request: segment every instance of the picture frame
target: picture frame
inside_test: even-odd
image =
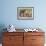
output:
[[[34,7],[18,7],[17,10],[17,19],[20,20],[33,20],[34,18]]]

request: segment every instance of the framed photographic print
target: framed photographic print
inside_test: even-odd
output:
[[[30,20],[34,19],[34,7],[18,7],[17,10],[17,19],[20,20]]]

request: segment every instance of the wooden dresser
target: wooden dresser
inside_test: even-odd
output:
[[[44,38],[45,34],[44,32],[3,32],[3,40],[2,45],[5,46],[44,46],[44,43],[45,39],[44,41],[45,37]]]

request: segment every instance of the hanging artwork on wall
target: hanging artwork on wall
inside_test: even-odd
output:
[[[34,18],[34,7],[18,7],[17,10],[17,19],[20,20],[33,20]]]

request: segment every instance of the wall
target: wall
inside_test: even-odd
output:
[[[46,22],[45,19],[46,21],[46,4],[45,6],[46,2],[45,0],[44,1],[42,0],[38,1],[40,0],[2,0],[1,3],[2,7],[1,5],[1,11],[0,20],[0,24],[4,24],[6,26],[10,24],[12,24],[16,26],[14,27],[26,28],[33,27],[37,27],[42,26],[40,27],[46,28],[46,24],[45,26]],[[24,6],[30,7],[34,7],[34,20],[17,20],[17,7],[24,7],[22,6],[26,7]]]
[[[0,0],[0,25],[2,25],[0,26],[1,27],[2,28],[2,27],[7,27],[9,24],[13,24],[16,28],[29,28],[29,27],[33,27],[34,28],[34,27],[39,27],[42,28],[46,32],[46,5],[45,4],[46,4],[46,0],[41,0],[39,1],[39,0]],[[26,6],[26,7],[34,7],[34,20],[17,20],[17,7],[23,7],[24,6],[25,7]],[[1,27],[1,26],[3,26]],[[1,30],[0,31],[1,31]]]

